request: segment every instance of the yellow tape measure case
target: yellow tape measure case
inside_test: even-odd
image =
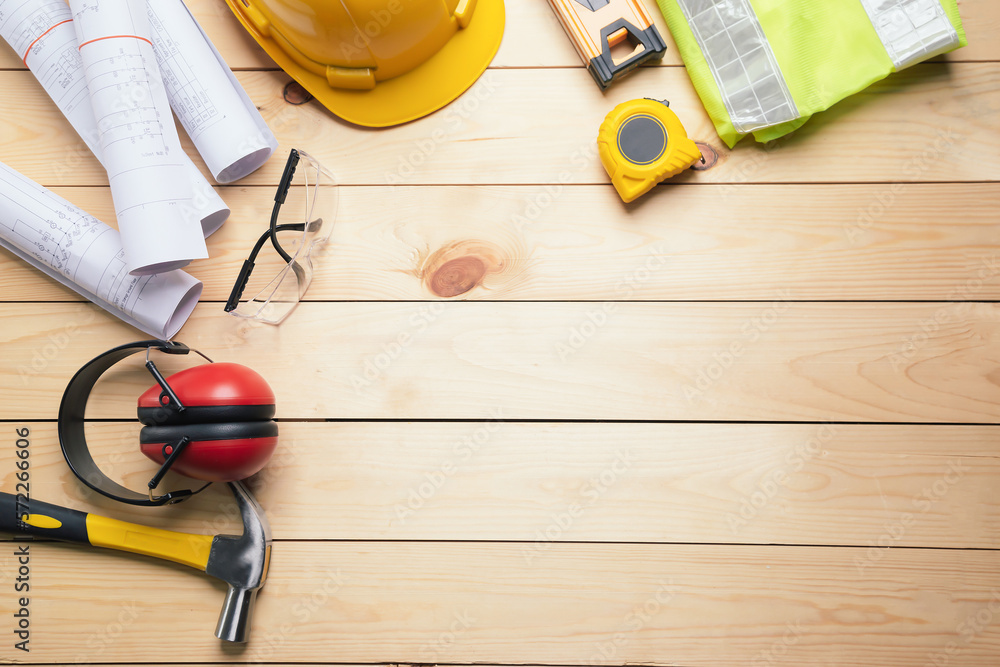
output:
[[[702,157],[697,145],[691,140],[676,114],[668,107],[667,103],[649,99],[639,99],[623,103],[614,108],[599,129],[598,144],[601,160],[619,194],[626,203],[633,201],[649,191],[659,183],[689,168]]]

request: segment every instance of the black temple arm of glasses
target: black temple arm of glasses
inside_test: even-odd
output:
[[[296,170],[297,165],[299,161],[299,154],[297,150],[291,149],[288,159],[287,159],[283,174],[274,198],[275,203],[283,204]]]
[[[291,262],[292,258],[281,246],[277,239],[277,223],[280,207],[284,204],[296,170],[300,157],[297,150],[291,148],[284,170],[283,174],[274,198],[274,205],[270,222],[269,234],[273,247],[286,262]]]
[[[230,312],[238,307],[241,298],[254,268],[256,259],[263,246],[276,232],[289,231],[303,232],[306,224],[296,224],[278,225],[267,230],[257,241],[248,259],[244,261],[235,284],[225,306],[225,312]]]
[[[280,208],[285,201],[295,173],[300,157],[297,150],[291,149],[277,190],[274,199],[274,204],[268,230],[259,238],[248,259],[244,261],[233,289],[225,306],[225,312],[230,312],[236,309],[252,273],[256,259],[265,242],[269,239],[275,249],[285,261],[291,263],[292,258],[281,246],[277,239],[277,233],[281,231],[305,231],[305,224],[293,224],[281,225],[277,224]]]

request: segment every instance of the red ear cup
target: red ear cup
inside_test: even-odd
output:
[[[191,441],[174,462],[171,469],[192,478],[213,482],[241,480],[258,472],[269,460],[277,444],[277,425],[272,419],[275,413],[275,396],[267,382],[252,369],[233,363],[213,363],[183,370],[167,378],[167,383],[186,409],[179,411],[159,384],[154,385],[138,399],[138,417],[145,426],[140,433],[140,446],[144,455],[162,465],[173,447],[185,436]]]
[[[138,418],[143,424],[156,426],[182,424],[245,421],[260,421],[272,419],[275,413],[275,397],[273,391],[263,377],[253,370],[240,364],[220,362],[190,368],[179,372],[166,379],[168,383],[185,407],[184,412],[178,412],[159,385],[155,384],[140,396],[138,403]]]
[[[160,426],[146,426],[140,432],[140,447],[143,454],[161,466],[171,452],[170,448],[185,435],[192,440],[172,466],[172,470],[193,478],[211,482],[222,482],[235,481],[247,478],[261,470],[271,457],[277,445],[278,427],[274,421],[211,424]]]

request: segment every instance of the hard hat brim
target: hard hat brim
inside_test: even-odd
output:
[[[307,70],[290,58],[286,52],[271,39],[261,35],[249,24],[241,13],[233,8],[237,17],[258,43],[280,67],[334,114],[351,123],[369,127],[385,127],[405,123],[433,113],[452,102],[473,85],[486,69],[499,49],[504,32],[505,12],[503,0],[478,0],[472,19],[466,28],[459,30],[434,56],[405,74],[377,83],[374,89],[361,91],[332,88],[325,78]]]

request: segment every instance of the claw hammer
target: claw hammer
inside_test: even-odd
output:
[[[229,482],[229,486],[239,508],[243,526],[243,535],[199,535],[169,531],[112,519],[6,493],[0,493],[0,531],[18,533],[141,554],[180,563],[202,571],[227,583],[228,589],[215,634],[223,641],[242,643],[248,641],[253,608],[257,593],[264,583],[268,570],[271,546],[270,528],[263,510],[242,482]]]

